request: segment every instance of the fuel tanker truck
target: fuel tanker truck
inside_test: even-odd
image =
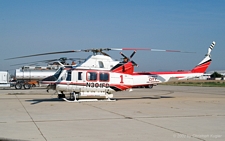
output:
[[[14,79],[16,80],[15,87],[17,89],[22,89],[22,86],[25,89],[30,89],[31,87],[40,86],[39,81],[49,76],[54,75],[54,73],[62,66],[54,65],[50,65],[48,66],[24,66],[20,68],[15,70],[15,75],[14,73],[15,78]]]

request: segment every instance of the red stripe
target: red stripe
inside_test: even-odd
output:
[[[191,72],[196,73],[204,73],[210,64],[212,62],[208,62],[206,63],[205,63],[201,65],[195,67]]]
[[[150,50],[152,49],[144,48],[122,48],[122,50]]]
[[[132,74],[135,75],[160,75],[173,74],[189,74],[193,72],[189,71],[171,71],[169,72],[136,72]]]

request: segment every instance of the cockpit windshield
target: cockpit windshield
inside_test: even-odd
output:
[[[59,68],[61,69],[58,69],[54,75],[54,77],[58,79],[58,78],[60,75],[63,69],[63,67]]]
[[[44,78],[42,81],[57,81],[60,75],[63,70],[63,67],[62,67],[58,69],[54,75]]]

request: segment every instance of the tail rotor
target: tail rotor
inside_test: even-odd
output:
[[[136,52],[136,50],[134,50],[132,54],[131,53],[130,57],[128,57],[121,52],[120,53],[124,58],[123,57],[123,62],[126,63],[130,61]],[[136,64],[133,60],[131,61],[134,66],[138,66],[137,63]]]

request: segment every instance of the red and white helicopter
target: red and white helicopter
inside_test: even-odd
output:
[[[82,63],[74,67],[62,67],[52,76],[46,78],[42,80],[41,84],[47,85],[47,89],[51,89],[55,90],[58,94],[58,98],[61,98],[68,102],[89,101],[96,101],[100,99],[111,101],[111,98],[113,98],[113,92],[128,90],[132,90],[133,87],[140,86],[147,86],[155,84],[169,81],[169,79],[175,77],[179,79],[184,79],[196,77],[203,75],[205,71],[211,63],[211,59],[210,54],[216,42],[213,42],[209,48],[208,52],[203,60],[195,67],[191,71],[165,72],[134,72],[134,66],[138,65],[134,61],[130,60],[133,56],[137,50],[163,51],[170,52],[182,52],[180,51],[165,50],[151,49],[141,49],[127,48],[117,49],[113,48],[97,49],[93,49],[70,51],[56,52],[39,54],[26,56],[18,57],[12,59],[19,58],[60,53],[81,52],[79,51],[89,52],[93,52],[94,54],[90,56]],[[124,62],[115,61],[107,54],[102,51],[108,51],[110,50],[134,50],[134,51],[129,58],[121,53],[122,56],[124,56]],[[69,97],[65,94],[68,93]],[[85,98],[85,100],[82,99]]]

